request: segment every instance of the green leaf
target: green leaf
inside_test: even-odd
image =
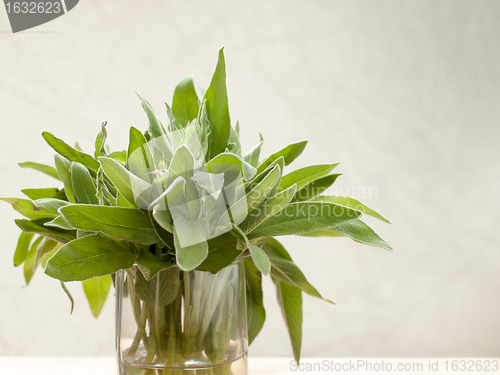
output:
[[[200,188],[204,190],[209,194],[215,199],[218,199],[219,195],[223,189],[224,181],[224,174],[218,174],[208,173],[200,171],[196,171],[191,179],[197,183]]]
[[[20,190],[29,198],[33,200],[44,198],[53,198],[63,200],[67,200],[66,193],[65,195],[64,189],[52,188],[29,188]]]
[[[297,190],[296,194],[292,202],[296,202],[307,201],[312,199],[320,195],[330,187],[336,180],[341,174],[333,174],[317,178],[308,183],[301,188]]]
[[[246,294],[246,307],[248,331],[248,345],[250,345],[261,330],[264,324],[266,316],[265,310],[263,304],[262,277],[260,272],[250,259],[245,258],[244,262],[245,270]]]
[[[91,309],[92,313],[95,318],[98,318],[106,300],[112,283],[111,275],[105,275],[103,276],[97,277],[82,281],[83,288]]]
[[[206,171],[211,173],[218,174],[226,172],[231,171],[236,168],[240,171],[242,175],[245,180],[249,180],[254,177],[256,172],[255,168],[250,165],[237,155],[231,153],[223,152],[225,153],[220,153],[206,164]]]
[[[118,162],[113,159],[106,157],[100,157],[99,160],[105,174],[112,182],[119,192],[131,203],[136,205],[141,208],[147,208],[151,202],[152,198],[150,188],[152,186],[140,178],[132,174],[127,170]]]
[[[91,170],[95,173],[99,168],[99,164],[92,156],[77,150],[68,145],[63,141],[55,137],[51,133],[44,131],[42,135],[48,144],[57,152],[61,155],[72,161],[78,162],[82,164],[86,167]]]
[[[264,142],[264,140],[261,134],[259,132],[260,142],[260,143],[255,146],[247,153],[243,156],[243,159],[251,165],[256,168],[257,168],[258,165],[261,148]]]
[[[239,138],[239,123],[237,120],[236,125],[234,129],[231,125],[230,130],[230,134],[228,146],[229,151],[234,153],[238,155],[241,155],[241,144]],[[238,129],[238,131],[235,130]]]
[[[179,292],[180,282],[178,269],[173,267],[158,272],[154,277],[147,281],[143,276],[141,272],[136,272],[136,277],[135,290],[140,299],[142,300],[150,306],[157,306],[162,307],[170,304],[175,300]]]
[[[165,131],[161,123],[149,102],[144,98],[136,91],[137,95],[141,101],[142,106],[148,118],[150,125],[150,131],[153,137],[153,138],[157,138],[161,137],[165,135]]]
[[[100,131],[96,137],[95,142],[95,151],[94,156],[96,159],[100,156],[104,156],[106,155],[105,144],[107,136],[106,126],[107,122],[105,120],[101,125],[101,129]]]
[[[34,201],[30,199],[16,198],[0,198],[0,200],[4,201],[11,204],[13,208],[24,216],[31,220],[34,220],[46,218],[54,218],[58,216],[57,210],[61,207],[68,204],[68,202],[60,200],[54,199],[50,199],[44,198]]]
[[[281,157],[283,157],[286,166],[292,163],[303,151],[307,144],[307,140],[291,144],[287,146],[275,153],[266,158],[257,168],[257,173],[260,173],[266,169],[273,162]]]
[[[314,199],[315,201],[328,202],[339,204],[343,206],[352,208],[362,212],[366,214],[379,219],[385,222],[390,224],[391,222],[386,218],[374,210],[355,199],[350,197],[338,196],[321,196]]]
[[[56,218],[51,221],[47,222],[44,223],[44,226],[54,227],[66,230],[73,230],[77,228],[74,228],[65,222],[64,220],[61,216],[57,216]]]
[[[330,173],[339,163],[333,164],[314,165],[305,167],[294,171],[282,177],[280,184],[280,189],[285,189],[293,185],[293,184],[297,184],[297,189],[299,189],[308,183],[320,177],[322,177]]]
[[[188,123],[197,118],[199,107],[199,102],[194,85],[192,76],[188,76],[181,81],[176,87],[174,92],[172,104],[172,110],[175,121],[179,126],[185,127]]]
[[[178,147],[174,154],[171,162],[169,167],[177,176],[181,176],[187,181],[193,176],[194,172],[194,165],[195,161],[193,155],[189,149],[186,145],[181,145],[183,146]]]
[[[27,286],[28,285],[32,278],[35,272],[37,264],[36,261],[36,256],[39,244],[40,244],[43,239],[43,237],[38,237],[33,243],[30,248],[29,252],[24,264],[24,275]]]
[[[127,244],[120,241],[115,241],[109,238],[98,235],[88,235],[63,245],[48,261],[45,273],[50,276],[65,282],[70,281],[81,281],[95,277],[111,274],[121,269],[127,269],[132,266],[136,258]]]
[[[277,184],[279,180],[281,173],[279,165],[276,165],[269,174],[247,194],[246,198],[248,211],[249,212],[255,207],[259,204],[265,199],[266,199],[273,189]]]
[[[226,148],[229,139],[231,126],[230,121],[226,83],[226,69],[223,48],[220,48],[216,68],[211,80],[210,84],[205,93],[204,98],[207,102],[207,113],[211,126],[209,159],[223,152]]]
[[[296,191],[295,185],[279,193],[270,199],[264,202],[250,211],[247,217],[239,226],[246,234],[251,232],[265,221],[281,212],[291,201]]]
[[[265,221],[248,235],[249,239],[313,232],[311,231],[320,230],[332,227],[345,221],[354,220],[360,216],[361,212],[355,210],[331,203],[323,202],[298,202],[289,204],[279,215],[276,215]]]
[[[137,265],[140,271],[146,280],[148,280],[155,276],[157,273],[165,269],[170,268],[175,266],[176,264],[160,260],[145,248],[142,248],[136,260]]]
[[[149,173],[154,171],[155,169],[153,156],[149,146],[144,136],[138,129],[131,127],[129,134],[128,157],[127,156],[128,169],[130,172],[147,182],[151,182],[153,176]]]
[[[29,162],[24,162],[18,163],[19,166],[23,168],[28,168],[36,170],[54,178],[59,180],[59,177],[57,172],[55,168],[54,167],[43,164],[27,161]]]
[[[204,261],[195,269],[201,271],[206,271],[215,274],[232,263],[243,252],[236,248],[237,238],[230,232],[226,232],[221,235],[211,239],[208,241],[209,251],[208,255]]]
[[[67,288],[64,282],[61,281],[60,283],[62,288],[66,294],[69,300],[70,300],[71,305],[70,316],[73,312],[74,306],[74,301],[73,297],[70,292]]]
[[[62,207],[59,211],[67,223],[75,228],[91,231],[102,232],[107,234],[127,241],[148,244],[156,243],[158,239],[150,221],[148,214],[136,209],[120,207],[75,204],[70,206]]]
[[[42,222],[26,220],[27,219],[15,220],[15,222],[18,227],[23,231],[27,233],[39,234],[40,235],[54,240],[62,243],[66,243],[75,239],[76,239],[76,231],[69,231],[63,230],[56,228],[48,228],[44,226]]]
[[[382,248],[391,251],[393,251],[392,247],[384,240],[371,228],[365,223],[359,219],[342,223],[331,228],[320,231],[303,234],[303,236],[316,237],[324,236],[327,237],[339,237],[346,236],[357,242],[368,245]]]
[[[126,150],[122,150],[120,151],[115,151],[109,154],[108,157],[113,159],[116,161],[117,161],[124,166],[127,164],[127,152]]]
[[[17,266],[16,267],[20,265],[25,261],[28,256],[30,245],[34,235],[33,233],[29,233],[21,232],[17,244],[14,256],[14,266]]]
[[[203,228],[199,222],[190,222],[180,216],[174,220],[174,240],[177,264],[180,269],[184,271],[192,270],[199,266],[204,261],[208,254],[208,246]]]
[[[76,199],[74,195],[71,178],[70,170],[72,162],[65,158],[57,154],[53,157],[55,158],[55,163],[59,178],[63,182],[66,195],[70,203],[76,203]]]
[[[271,270],[271,276],[289,285],[295,286],[310,295],[317,298],[322,299],[333,304],[333,302],[327,299],[324,299],[321,295],[307,280],[302,272],[293,261],[286,249],[278,241],[271,237],[262,239],[263,243],[262,248],[269,258],[272,267]]]
[[[73,189],[74,194],[77,199],[78,203],[85,204],[93,204],[97,205],[99,203],[96,195],[97,191],[92,178],[87,168],[80,163],[74,162],[71,166],[70,170],[71,178]]]
[[[302,294],[301,290],[293,286],[284,283],[278,280],[273,279],[276,287],[277,299],[280,306],[285,323],[289,333],[293,350],[295,360],[299,363],[300,359],[302,336],[302,323],[303,319],[302,312]]]
[[[244,232],[237,226],[233,224],[233,228],[241,235],[247,246],[253,261],[256,266],[263,274],[267,276],[271,270],[271,266],[270,261],[268,257],[264,251],[258,246],[250,242]]]
[[[45,238],[38,247],[35,259],[35,268],[39,265],[46,256],[51,253],[53,254],[57,248],[61,247],[60,246],[58,242],[48,238]]]

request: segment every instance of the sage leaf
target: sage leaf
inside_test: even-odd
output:
[[[73,230],[77,228],[74,228],[64,221],[64,220],[61,216],[57,216],[56,218],[51,221],[47,222],[44,223],[44,226],[54,227],[66,230]]]
[[[302,307],[302,293],[300,289],[282,282],[276,279],[272,279],[276,287],[277,298],[286,326],[288,330],[291,342],[295,360],[299,363],[300,357],[302,338],[302,324],[303,320]]]
[[[170,268],[175,266],[176,264],[160,260],[145,248],[142,248],[136,260],[136,263],[140,271],[146,280],[148,280],[155,276],[157,273],[165,269]]]
[[[359,217],[361,212],[346,207],[331,203],[325,202],[299,202],[290,204],[278,215],[276,215],[265,221],[248,235],[249,239],[304,233],[315,231],[332,227],[345,221],[353,220]]]
[[[108,296],[109,292],[112,282],[110,274],[102,276],[96,277],[82,281],[83,289],[90,306],[92,313],[95,318],[98,318],[101,312],[105,302]]]
[[[234,129],[231,125],[230,130],[230,135],[228,144],[227,149],[228,147],[229,151],[238,155],[241,156],[241,144],[239,138],[239,123],[237,120],[236,125]]]
[[[136,258],[127,244],[120,241],[115,241],[109,238],[96,234],[85,236],[76,240],[69,242],[61,247],[48,261],[45,271],[47,275],[65,282],[70,281],[81,281],[95,277],[111,274],[121,269],[127,269],[132,266]]]
[[[18,219],[14,221],[18,227],[23,231],[27,233],[31,233],[40,235],[46,237],[62,243],[66,243],[75,239],[76,239],[76,231],[69,231],[63,230],[56,228],[48,228],[44,226],[44,222],[38,221],[32,221],[24,219]]]
[[[182,176],[185,180],[189,180],[194,174],[195,161],[193,155],[189,149],[186,145],[182,145],[176,149],[169,167],[177,176]]]
[[[26,284],[28,285],[32,278],[36,270],[36,255],[38,248],[39,245],[43,239],[43,237],[38,237],[32,244],[30,248],[29,252],[24,264],[24,270],[23,268]]]
[[[205,167],[206,171],[210,173],[218,174],[226,172],[231,172],[237,168],[241,173],[244,180],[249,180],[256,175],[256,169],[246,162],[240,157],[234,154],[225,152],[224,153],[220,153],[208,162]],[[225,179],[230,181],[233,179]]]
[[[73,186],[73,191],[78,202],[82,204],[93,204],[97,205],[99,203],[96,195],[97,191],[91,176],[87,168],[78,162],[74,162],[71,166],[70,170],[72,186]]]
[[[224,174],[217,174],[209,173],[198,171],[191,177],[191,180],[196,182],[200,188],[204,190],[215,199],[219,199],[218,198],[223,188],[224,182]]]
[[[165,131],[162,124],[158,118],[149,102],[145,99],[136,91],[137,95],[141,101],[142,106],[148,118],[150,125],[150,131],[154,139],[155,138],[159,138],[165,135]]]
[[[261,134],[259,132],[260,142],[242,157],[248,163],[254,167],[257,168],[262,145],[263,145],[264,141],[264,140]]]
[[[127,159],[127,169],[132,173],[147,182],[151,182],[153,176],[149,173],[155,171],[154,159],[150,148],[144,136],[138,129],[131,127],[129,133],[129,141]]]
[[[148,214],[136,209],[120,207],[75,204],[63,207],[59,211],[61,215],[68,224],[75,228],[91,231],[102,232],[114,237],[133,242],[137,242],[145,244],[151,244],[156,243],[158,239],[150,221]]]
[[[287,146],[275,153],[266,158],[257,168],[257,173],[261,173],[263,171],[272,163],[279,158],[282,157],[284,158],[284,162],[286,166],[292,163],[303,151],[307,144],[307,140],[295,143],[294,143]]]
[[[92,156],[77,150],[68,145],[63,141],[61,139],[57,138],[50,133],[46,131],[42,133],[42,135],[48,144],[57,152],[61,155],[72,161],[75,161],[80,163],[95,173],[99,168],[99,163]]]
[[[267,276],[271,270],[271,266],[270,261],[266,253],[258,246],[250,242],[250,241],[242,230],[237,226],[233,224],[233,228],[239,233],[245,242],[247,246],[253,261],[256,266],[263,274]]]
[[[34,201],[30,199],[18,198],[0,198],[0,200],[10,203],[15,210],[20,213],[24,216],[31,220],[34,220],[46,218],[54,218],[58,216],[57,210],[58,208],[68,204],[68,202],[60,200],[54,199],[47,199],[45,198]]]
[[[199,266],[208,255],[208,246],[205,233],[203,228],[199,222],[190,222],[182,217],[174,218],[174,241],[176,252],[176,258],[178,267],[184,271],[188,271],[194,269]]]
[[[66,195],[70,203],[76,203],[76,199],[74,195],[71,178],[70,168],[72,163],[64,157],[57,154],[53,157],[55,158],[55,163],[59,178],[63,182]]]
[[[236,246],[237,241],[237,237],[232,234],[232,232],[226,232],[208,241],[209,251],[207,258],[195,269],[202,271],[206,271],[215,274],[232,263],[237,257],[241,255],[242,251],[238,250]]]
[[[330,173],[339,163],[332,164],[314,165],[301,168],[283,176],[280,183],[280,189],[285,189],[295,184],[297,185],[297,189],[299,189],[308,183],[320,177],[322,177]]]
[[[105,174],[111,181],[120,193],[131,203],[136,205],[141,208],[147,208],[151,202],[152,199],[151,194],[151,185],[140,178],[131,173],[117,161],[108,157],[100,157],[99,161]]]
[[[106,125],[107,123],[105,120],[101,125],[101,129],[100,131],[96,137],[95,142],[95,151],[94,156],[96,159],[100,156],[104,156],[106,155],[105,144],[107,137]]]
[[[34,235],[33,233],[29,233],[21,232],[19,237],[14,255],[14,266],[19,266],[25,261],[28,256],[30,245]]]
[[[226,70],[223,49],[222,47],[219,51],[217,64],[209,86],[206,91],[203,99],[207,101],[207,113],[211,128],[209,152],[209,159],[223,152],[226,148],[229,139],[231,126],[230,121],[228,102],[226,83]]]
[[[19,166],[23,168],[28,168],[36,170],[54,178],[59,180],[59,177],[57,172],[55,168],[54,167],[39,163],[27,161],[28,162],[22,162],[18,163]]]
[[[126,166],[127,162],[127,152],[126,150],[123,150],[119,151],[115,151],[109,154],[108,157],[120,163],[121,165]]]
[[[261,330],[264,324],[266,316],[265,310],[263,304],[262,277],[260,272],[250,259],[245,258],[244,262],[245,270],[246,298],[246,307],[248,331],[248,346],[252,343]]]
[[[199,101],[194,84],[192,76],[187,76],[175,87],[172,104],[172,111],[176,124],[185,128],[188,123],[197,118],[199,107]]]
[[[382,248],[391,251],[393,251],[392,247],[384,240],[370,227],[360,219],[351,221],[344,222],[333,227],[325,230],[302,234],[303,236],[316,237],[324,236],[327,237],[340,237],[345,236],[350,238],[357,242],[368,245]]]
[[[376,211],[367,206],[354,198],[342,196],[321,196],[314,199],[315,201],[328,202],[339,204],[343,206],[355,209],[362,212],[367,215],[369,215],[390,224],[391,222],[386,218]]]
[[[53,198],[61,200],[67,200],[66,193],[65,195],[64,189],[52,188],[28,188],[20,190],[28,197],[33,200],[44,198]]]
[[[333,302],[327,299],[324,299],[321,295],[307,280],[302,272],[293,261],[291,257],[282,244],[270,236],[261,240],[263,244],[262,248],[269,258],[271,265],[271,276],[289,285],[295,286],[308,294],[312,296],[326,301],[333,304]]]
[[[292,202],[298,202],[311,200],[320,195],[330,187],[336,180],[341,174],[332,174],[317,178],[306,184],[301,188],[297,190],[296,194]]]
[[[70,292],[67,288],[64,282],[61,281],[60,283],[63,290],[67,296],[70,301],[71,305],[70,316],[73,312],[74,308],[74,301],[73,297]]]
[[[168,268],[157,273],[154,277],[149,280],[147,280],[143,277],[141,272],[136,272],[136,277],[135,290],[140,299],[142,300],[150,306],[157,306],[162,307],[170,304],[175,300],[179,292],[180,283],[179,276],[179,272],[177,268]]]
[[[265,201],[261,204],[250,211],[247,217],[239,226],[245,234],[251,233],[256,228],[268,219],[280,213],[290,202],[294,196],[296,191],[295,185],[279,193],[273,197]]]
[[[36,255],[35,258],[35,267],[36,267],[41,263],[43,258],[57,248],[60,248],[59,243],[51,239],[47,238],[45,238],[40,244],[37,249]]]
[[[281,173],[279,165],[276,165],[266,176],[263,180],[252,189],[246,196],[247,205],[248,213],[255,207],[259,204],[265,199],[266,199],[273,189],[277,184],[279,180]]]

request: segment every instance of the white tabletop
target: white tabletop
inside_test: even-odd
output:
[[[0,374],[11,375],[112,375],[116,375],[116,363],[114,357],[0,357]],[[289,374],[291,358],[249,358],[249,369],[250,374],[261,375],[270,374],[274,375]]]

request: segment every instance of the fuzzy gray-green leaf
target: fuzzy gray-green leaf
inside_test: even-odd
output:
[[[95,318],[98,318],[101,312],[105,302],[108,296],[109,292],[112,282],[110,275],[106,275],[97,277],[82,281],[84,292],[89,303],[92,313]]]
[[[318,230],[329,228],[348,220],[354,220],[360,216],[361,212],[355,210],[331,203],[323,202],[298,202],[289,204],[279,215],[276,215],[265,221],[248,235],[249,239],[295,234],[306,233]]]
[[[22,162],[18,163],[20,167],[24,168],[28,168],[36,170],[54,178],[59,180],[59,177],[57,172],[55,168],[51,166],[39,163],[27,161],[28,162]]]
[[[199,102],[194,85],[192,76],[188,76],[182,80],[176,87],[174,92],[172,104],[172,111],[176,124],[185,127],[186,125],[197,117],[199,109]]]
[[[226,70],[223,49],[222,47],[219,51],[217,65],[209,86],[205,93],[204,98],[207,102],[207,113],[211,128],[209,154],[210,159],[223,152],[226,148],[230,134],[230,120],[228,102],[226,83]]]
[[[100,276],[111,274],[121,269],[127,269],[132,266],[136,258],[127,244],[122,241],[115,241],[109,238],[95,234],[86,236],[70,242],[61,247],[48,261],[45,273],[50,276],[65,282],[68,281],[81,281]]]
[[[137,242],[145,244],[151,244],[156,243],[158,239],[152,225],[148,214],[136,209],[120,207],[75,204],[61,208],[59,211],[67,223],[75,228],[91,231],[103,232],[111,236],[132,242]]]

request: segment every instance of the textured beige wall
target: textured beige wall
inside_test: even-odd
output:
[[[17,196],[21,188],[53,185],[51,178],[16,167],[16,162],[27,160],[51,162],[52,151],[39,135],[45,129],[72,143],[77,140],[89,151],[102,120],[108,120],[109,142],[114,149],[125,148],[128,126],[146,127],[146,119],[132,89],[138,89],[162,113],[162,100],[170,101],[175,83],[192,72],[198,85],[207,86],[220,45],[226,45],[230,107],[233,119],[240,119],[246,149],[258,141],[258,131],[264,134],[266,154],[288,143],[308,138],[311,142],[296,167],[314,163],[341,161],[337,193],[358,194],[371,187],[371,196],[364,200],[393,220],[393,226],[369,221],[394,247],[394,253],[342,240],[287,238],[282,241],[313,284],[338,306],[305,297],[303,354],[307,356],[500,356],[500,230],[500,164],[500,59],[500,3],[496,1],[165,1],[82,0],[69,14],[24,34],[0,33],[0,196]],[[29,287],[24,289],[22,271],[11,267],[18,230],[12,221],[19,216],[2,202],[0,220],[2,244],[0,254],[0,355],[113,355],[114,305],[109,299],[100,320],[93,320],[79,285],[69,285],[76,298],[76,311],[69,317],[69,304],[57,281],[38,273]],[[270,282],[265,283],[268,318],[263,331],[252,347],[251,354],[260,357],[292,354]],[[0,30],[9,30],[4,8],[0,6]]]

